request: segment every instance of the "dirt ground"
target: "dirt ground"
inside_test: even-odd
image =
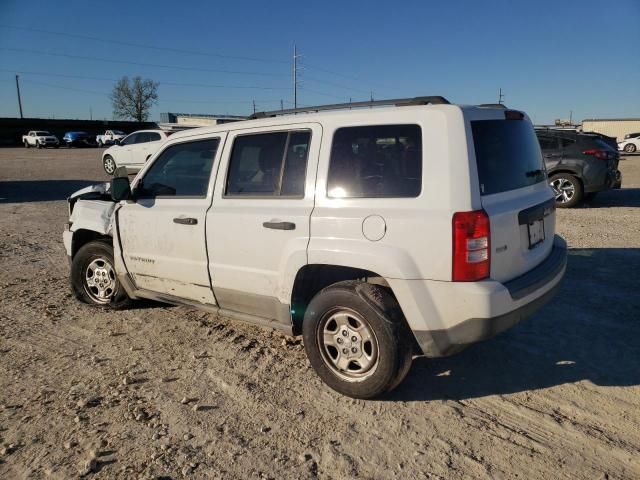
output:
[[[144,303],[122,313],[93,309],[73,299],[68,284],[68,266],[60,235],[67,216],[66,195],[86,185],[107,178],[98,163],[99,150],[48,150],[0,149],[0,478],[172,478],[380,478],[427,479],[640,478],[640,156],[621,160],[624,189],[601,194],[589,206],[558,212],[558,229],[571,246],[567,275],[558,297],[532,318],[492,340],[476,345],[453,357],[435,360],[417,359],[405,383],[385,399],[359,402],[336,394],[321,383],[308,364],[300,340],[189,309]]]

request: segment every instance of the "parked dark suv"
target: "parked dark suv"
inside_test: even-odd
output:
[[[580,133],[568,130],[536,129],[547,171],[550,183],[556,195],[556,206],[566,208],[574,207],[583,200],[591,200],[600,191],[621,187],[621,177],[618,167],[619,153],[597,134]]]

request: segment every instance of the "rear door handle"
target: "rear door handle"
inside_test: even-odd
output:
[[[172,219],[174,220],[172,221],[177,224],[190,225],[196,225],[198,222],[196,218],[185,218],[180,217]]]
[[[280,230],[294,230],[295,228],[295,223],[291,222],[285,222],[272,221],[268,222],[264,222],[263,225],[264,228]]]

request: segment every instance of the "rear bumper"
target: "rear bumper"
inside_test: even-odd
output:
[[[422,318],[410,318],[417,313],[411,306],[398,297],[403,313],[407,307],[405,314],[423,354],[429,357],[439,357],[454,354],[469,345],[489,338],[504,331],[530,316],[550,300],[558,290],[566,269],[567,255],[566,242],[556,235],[551,253],[543,263],[520,277],[505,283],[490,280],[466,284],[453,282],[442,282],[435,288],[429,288],[428,296],[418,300],[418,310],[424,312]]]

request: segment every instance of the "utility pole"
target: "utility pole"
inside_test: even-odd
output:
[[[92,120],[92,107],[89,107],[90,115],[90,120]]]
[[[297,101],[298,71],[298,58],[302,56],[297,54],[297,47],[294,42],[293,51],[293,65],[292,65],[293,99],[294,108],[297,108]]]
[[[23,119],[23,112],[22,107],[20,90],[19,83],[19,75],[16,74],[15,79],[16,77],[16,81],[17,95],[18,101],[20,114],[20,118]]]
[[[504,94],[503,96],[502,90],[500,87],[499,92],[498,104],[503,104]]]
[[[256,107],[255,100],[252,101],[253,105],[253,112],[255,115],[256,111]]]
[[[281,111],[284,110],[283,105],[283,100],[281,99],[280,101]]]
[[[572,109],[570,112],[570,116],[569,121],[571,127],[573,125],[572,118]]]

